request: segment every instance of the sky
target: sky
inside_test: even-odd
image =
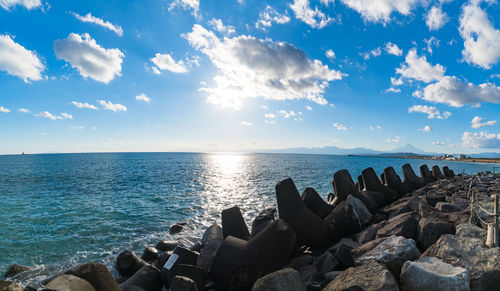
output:
[[[58,1],[51,0],[0,0],[0,154],[62,152],[193,151],[247,151],[299,147],[335,146],[345,148],[362,147],[386,151],[409,143],[428,152],[464,153],[500,152],[500,4],[493,0],[452,1],[448,0],[297,0],[275,1],[227,0]]]

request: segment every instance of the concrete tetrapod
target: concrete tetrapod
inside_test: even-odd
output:
[[[393,167],[388,167],[384,169],[385,185],[396,191],[401,196],[406,194],[412,191],[412,188],[407,183],[403,183],[400,178],[396,173]]]
[[[425,164],[420,166],[420,173],[421,177],[425,179],[427,183],[429,183],[437,180],[432,174],[432,173],[429,169],[427,165],[426,166]]]
[[[445,177],[442,173],[439,167],[440,166],[434,165],[432,168],[432,175],[437,179],[445,179]]]
[[[194,252],[182,247],[176,247],[173,252],[163,266],[161,270],[161,275],[163,283],[169,289],[170,284],[177,273],[174,270],[175,266],[180,264],[187,265],[196,265],[198,255]]]
[[[297,239],[295,234],[291,227],[282,219],[277,219],[248,242],[231,236],[227,237],[220,246],[210,268],[210,276],[217,286],[217,290],[250,290],[257,279],[281,268],[288,263],[292,252],[296,245]]]
[[[323,200],[319,194],[318,194],[314,188],[309,187],[304,190],[304,191],[302,195],[302,198],[306,206],[319,217],[322,219],[328,215],[333,209],[334,207]]]
[[[245,240],[249,240],[251,237],[246,224],[240,210],[238,206],[234,206],[223,210],[221,214],[222,218],[222,226],[224,237],[231,236]]]
[[[384,200],[383,195],[379,193],[375,193],[368,191],[364,191],[360,192],[356,187],[353,181],[351,176],[347,170],[343,169],[336,172],[334,176],[332,184],[337,197],[339,197],[336,201],[336,205],[340,204],[340,202],[345,201],[349,195],[352,195],[358,199],[362,201],[372,214],[376,213],[379,207],[383,204],[382,201]]]
[[[405,182],[412,186],[413,189],[417,189],[422,187],[426,185],[426,183],[424,179],[420,177],[417,176],[411,167],[410,164],[406,164],[402,166],[402,169],[404,178],[403,182]]]
[[[251,235],[251,237],[253,237],[262,230],[269,225],[274,221],[274,215],[276,211],[276,208],[273,207],[262,210],[254,220],[252,224]]]
[[[395,191],[388,187],[382,184],[378,178],[373,168],[370,167],[363,170],[362,173],[363,180],[366,190],[376,192],[383,193],[387,204],[391,203],[399,198],[399,194]]]
[[[455,175],[453,171],[448,168],[448,166],[444,166],[443,169],[444,176],[448,178],[453,178]]]

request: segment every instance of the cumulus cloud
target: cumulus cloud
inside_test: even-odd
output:
[[[278,110],[280,111],[275,111],[284,118],[288,119],[288,118],[296,116],[296,113],[294,111]]]
[[[438,47],[439,47],[440,41],[433,36],[432,36],[428,39],[424,39],[424,41],[426,44],[427,45],[426,49],[431,55],[433,52],[432,46],[433,48],[433,46]]]
[[[144,94],[144,93],[140,93],[142,94],[138,95],[135,97],[137,101],[140,101],[148,103],[151,101],[151,98]]]
[[[411,113],[415,112],[427,114],[428,115],[427,119],[446,119],[450,117],[452,115],[451,112],[445,111],[441,114],[441,113],[435,106],[419,105],[414,105],[408,109],[408,112]]]
[[[23,108],[18,108],[18,112],[25,113],[29,113],[31,112],[27,109]]]
[[[123,31],[122,27],[118,25],[114,25],[108,21],[104,21],[103,19],[93,16],[90,12],[83,16],[73,12],[70,13],[73,15],[79,20],[83,22],[96,24],[97,25],[112,31],[119,36],[123,36]]]
[[[306,99],[324,105],[328,103],[323,94],[330,81],[343,79],[344,74],[338,71],[331,70],[319,60],[313,60],[308,58],[305,52],[286,42],[275,42],[244,35],[231,38],[220,39],[212,32],[195,23],[191,32],[183,35],[192,46],[209,57],[217,71],[216,75],[213,79],[216,84],[212,87],[205,86],[199,89],[209,94],[208,101],[223,107],[231,107],[237,109],[241,107],[243,99],[260,97],[277,100]]]
[[[473,128],[475,129],[487,126],[491,126],[497,124],[497,122],[496,120],[492,120],[484,122],[484,119],[478,116],[476,116],[472,119],[471,124],[471,128]]]
[[[326,57],[330,59],[334,59],[336,56],[332,49],[330,49],[325,52]]]
[[[294,0],[293,4],[290,4],[290,8],[294,11],[296,18],[301,20],[313,28],[317,28],[320,29],[324,27],[330,23],[335,20],[327,16],[316,6],[313,10],[310,6],[309,0]]]
[[[208,23],[213,29],[221,33],[226,36],[231,36],[231,35],[236,33],[234,26],[226,25],[224,25],[222,20],[220,19],[213,19],[208,22]]]
[[[385,51],[390,54],[393,55],[397,56],[401,56],[403,54],[403,50],[399,48],[396,44],[389,42],[388,42],[385,47]]]
[[[267,113],[264,115],[266,117],[264,118],[275,119],[276,117],[274,113]]]
[[[305,107],[307,110],[312,111],[312,107],[310,106],[305,106]]]
[[[171,55],[169,54],[164,54],[156,53],[154,58],[150,58],[150,61],[155,65],[151,67],[154,73],[159,74],[161,70],[167,70],[176,73],[184,73],[188,72],[188,70],[183,60],[175,61]]]
[[[196,17],[198,16],[199,6],[199,0],[173,0],[170,5],[168,9],[169,11],[175,8],[176,7],[180,7],[184,9],[185,10],[192,10],[192,14]]]
[[[371,58],[372,57],[376,57],[380,56],[382,52],[380,47],[378,47],[370,51],[361,53],[359,54],[364,58],[362,59],[367,60]]]
[[[338,129],[336,130],[342,131],[346,131],[348,130],[347,127],[341,124],[336,122],[336,123],[333,124],[334,127]]]
[[[41,0],[0,0],[0,6],[4,9],[8,11],[13,7],[19,5],[19,6],[23,6],[27,9],[29,10],[40,7],[42,5]]]
[[[262,105],[259,107],[263,110],[268,110],[269,109],[268,106],[264,105]]]
[[[376,129],[379,130],[380,130],[383,128],[379,125],[371,126],[373,125],[369,126],[370,130],[372,130],[372,131]]]
[[[264,30],[272,26],[272,23],[283,24],[287,23],[291,20],[288,14],[288,12],[286,9],[284,14],[279,14],[275,9],[268,5],[267,5],[264,11],[260,12],[259,15],[259,20],[255,23],[255,27],[259,29],[263,29]]]
[[[432,130],[433,129],[429,126],[427,125],[422,128],[416,130],[419,130],[417,131],[427,132],[431,132]]]
[[[384,141],[384,142],[389,143],[399,143],[401,139],[401,137],[399,136],[397,136],[393,138],[389,138],[385,140]]]
[[[9,113],[11,110],[3,106],[0,106],[0,112],[5,113]]]
[[[0,71],[4,71],[11,75],[16,76],[24,80],[25,82],[41,80],[43,78],[42,73],[45,67],[34,51],[27,50],[22,46],[14,41],[9,35],[4,35],[0,34]]]
[[[79,71],[80,75],[85,78],[89,77],[97,81],[102,82],[107,84],[117,76],[121,76],[122,63],[124,55],[119,49],[106,49],[102,47],[86,33],[82,35],[72,33],[65,39],[54,41],[54,50],[58,59],[63,59],[68,62]]]
[[[391,80],[391,84],[395,86],[398,86],[403,84],[403,82],[402,78],[397,78],[391,77],[390,80]]]
[[[474,133],[468,132],[464,132],[462,138],[462,143],[464,147],[471,148],[489,148],[496,149],[500,148],[500,134],[491,134],[487,132]]]
[[[400,93],[401,91],[401,89],[392,87],[391,87],[387,89],[383,92],[388,93]]]
[[[252,124],[252,123],[245,121],[241,121],[241,125],[248,126],[248,127],[253,125]]]
[[[72,101],[72,104],[78,108],[83,109],[88,109],[97,110],[98,108],[94,105],[88,103],[84,103],[75,101]]]
[[[418,80],[423,82],[428,83],[439,80],[443,78],[445,72],[445,68],[441,64],[432,65],[428,62],[425,56],[418,57],[416,48],[412,48],[408,53],[405,59],[405,63],[401,64],[401,68],[396,68],[396,74],[400,74],[402,78]]]
[[[430,31],[433,31],[438,30],[444,26],[448,21],[449,19],[446,13],[443,12],[441,7],[439,6],[433,6],[428,12],[426,18],[426,24]]]
[[[472,0],[462,8],[462,13],[460,17],[460,24],[459,28],[460,34],[464,41],[464,48],[462,51],[462,56],[467,63],[471,63],[486,69],[490,69],[492,65],[496,64],[500,58],[500,30],[496,29],[490,21],[489,21],[487,13],[481,9],[480,4],[483,1],[477,0]]]
[[[406,16],[409,15],[414,8],[419,5],[426,5],[428,1],[426,0],[341,0],[344,4],[358,12],[366,21],[373,22],[377,22],[385,24],[391,20],[391,15],[394,11]]]
[[[123,105],[119,104],[113,104],[112,102],[103,100],[98,100],[98,103],[106,110],[110,110],[115,112],[120,111],[127,111],[127,107]]]
[[[462,81],[456,77],[452,76],[446,76],[438,82],[428,85],[422,90],[418,90],[413,94],[417,97],[428,101],[447,104],[454,107],[461,107],[467,104],[472,104],[477,105],[483,102],[496,103],[500,103],[500,87],[499,87],[492,83],[484,83],[479,85],[475,85],[471,83],[467,83]]]
[[[49,118],[47,119],[56,120],[69,119],[73,119],[73,116],[70,114],[66,113],[62,113],[59,115],[54,115],[47,111],[44,111],[37,114],[34,116],[40,117]]]

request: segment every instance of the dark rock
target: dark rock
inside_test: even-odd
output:
[[[324,219],[328,224],[330,228],[330,233],[334,234],[332,235],[332,241],[337,241],[341,238],[360,231],[362,227],[361,223],[357,216],[356,212],[353,206],[347,201],[343,201]]]
[[[401,214],[388,220],[386,224],[382,228],[378,230],[376,238],[385,237],[389,237],[393,235],[400,236],[407,238],[416,239],[418,232],[418,223],[419,217],[418,213],[412,212],[408,213]]]
[[[437,179],[443,179],[445,178],[440,169],[439,166],[435,165],[432,168],[432,173],[433,177],[435,177]]]
[[[426,166],[425,164],[420,166],[420,172],[421,176],[426,182],[427,183],[433,182],[437,180],[432,174],[427,165]]]
[[[403,182],[405,182],[410,185],[413,189],[421,188],[421,187],[425,186],[426,182],[423,178],[417,176],[411,167],[410,164],[406,164],[402,166],[403,175],[404,177]]]
[[[331,271],[335,270],[337,266],[339,266],[340,263],[334,255],[329,251],[325,251],[322,255],[315,258],[314,259],[314,265],[315,265],[317,269],[319,274],[324,274]]]
[[[277,219],[269,226],[263,230],[248,242],[231,236],[227,237],[220,246],[210,268],[210,277],[215,281],[218,289],[227,290],[246,290],[250,289],[258,278],[281,268],[288,263],[292,252],[296,245],[297,240],[294,232],[290,226],[282,219]],[[281,192],[280,188],[277,192]]]
[[[349,195],[352,195],[357,198],[361,200],[370,211],[373,215],[378,210],[380,199],[384,200],[383,196],[380,193],[379,196],[375,195],[370,195],[373,193],[364,191],[363,192],[359,192],[354,183],[348,171],[344,169],[344,170],[337,171],[334,175],[334,180],[332,183],[336,194],[336,198],[332,204],[337,205],[346,200]]]
[[[162,280],[164,285],[168,288],[176,274],[173,270],[175,266],[180,264],[187,265],[196,265],[196,262],[198,255],[194,252],[182,247],[176,247],[173,252],[165,263],[161,268],[161,274]]]
[[[197,259],[196,265],[204,269],[208,273],[209,268],[217,251],[223,240],[223,236],[222,229],[217,225],[213,225],[206,229],[202,239],[203,246]]]
[[[453,226],[449,223],[445,221],[438,220],[426,218],[422,218],[419,222],[419,230],[417,242],[421,250],[425,250],[432,245],[444,234],[453,234],[454,230]]]
[[[380,181],[382,184],[386,184],[385,174],[382,172],[380,175]]]
[[[216,224],[214,224],[212,225],[206,229],[202,237],[202,244],[204,244],[211,240],[222,240],[224,239],[223,232],[222,228],[218,225]]]
[[[191,279],[186,277],[180,276],[176,276],[173,280],[171,285],[169,289],[167,290],[172,291],[198,291],[198,289],[196,283]]]
[[[301,279],[300,274],[295,270],[290,268],[286,268],[269,274],[264,276],[257,280],[253,286],[252,291],[279,291],[283,290],[292,291],[307,291]]]
[[[463,210],[465,210],[460,207],[454,204],[446,202],[438,202],[437,204],[436,202],[435,208],[442,212],[458,212]]]
[[[285,221],[292,228],[296,235],[298,243],[306,245],[314,249],[323,250],[327,248],[331,240],[326,223],[310,210],[306,207],[292,179],[288,178],[280,182],[276,185],[276,196],[277,200],[279,217]]]
[[[201,242],[196,242],[198,243],[193,244],[189,249],[194,252],[200,252],[202,247],[203,246]]]
[[[21,291],[23,290],[21,286],[14,282],[5,280],[0,280],[0,290],[3,291]]]
[[[446,201],[446,196],[441,195],[437,194],[428,194],[423,197],[423,201],[429,205],[433,207],[439,202],[443,202]]]
[[[105,265],[98,263],[89,263],[79,266],[74,269],[67,271],[66,274],[74,275],[83,279],[91,283],[94,288],[98,291],[121,291],[120,287],[111,274]]]
[[[4,276],[5,278],[12,277],[20,273],[34,269],[31,267],[24,266],[17,264],[13,264],[7,271]]]
[[[250,240],[250,233],[238,206],[233,206],[233,207],[222,210],[222,226],[224,238],[231,236],[245,240]]]
[[[454,228],[459,224],[467,223],[471,214],[464,212],[442,212],[429,205],[422,201],[419,206],[419,212],[422,217],[429,218],[437,220],[445,221],[451,223]]]
[[[175,223],[176,224],[171,225],[169,231],[170,234],[172,235],[180,233],[183,229],[183,226],[181,224]]]
[[[178,241],[161,241],[159,242],[158,242],[155,248],[160,251],[163,252],[174,250],[178,243],[176,242]]]
[[[366,188],[365,187],[363,180],[362,175],[359,175],[357,178],[358,181],[357,182],[359,186],[360,191],[362,191]]]
[[[373,216],[367,207],[358,199],[352,195],[349,195],[345,202],[349,203],[352,206],[357,218],[362,225],[366,225],[367,224],[372,220]]]
[[[263,229],[269,225],[274,221],[274,217],[276,210],[276,208],[269,208],[262,210],[254,220],[252,224],[251,236],[253,237]]]
[[[352,247],[346,244],[342,243],[341,243],[332,248],[329,249],[333,254],[338,261],[342,264],[344,268],[346,268],[354,266],[354,260],[351,254]]]
[[[297,257],[291,259],[290,263],[290,267],[297,270],[305,266],[310,265],[313,263],[313,257],[309,254],[304,254]]]
[[[467,223],[463,224],[460,224],[456,226],[456,236],[465,237],[469,237],[482,239],[486,242],[487,231],[484,229],[474,225]]]
[[[147,263],[136,255],[133,251],[129,250],[126,250],[121,253],[118,256],[116,260],[116,268],[118,272],[121,276],[131,276],[141,268],[145,265],[147,264]]]
[[[144,290],[151,291],[161,291],[163,285],[161,277],[160,272],[157,268],[151,265],[145,265],[126,281],[120,285],[123,291],[134,291],[140,288]]]
[[[385,200],[385,204],[391,203],[399,198],[399,194],[393,190],[382,184],[378,178],[372,167],[362,170],[362,175],[364,184],[366,190],[381,193],[384,195]]]
[[[326,217],[333,209],[334,207],[323,200],[319,194],[317,193],[315,189],[309,187],[304,190],[304,191],[302,195],[302,198],[306,206],[319,217],[322,218]]]
[[[153,247],[147,247],[144,251],[141,257],[144,261],[150,262],[154,261],[159,258],[159,253],[157,249]]]
[[[195,282],[198,290],[205,290],[205,282],[206,284],[205,275],[205,271],[200,267],[195,266],[186,264],[175,264],[168,272],[169,276],[173,276],[168,280],[168,287],[170,287],[172,282],[176,277],[180,276],[189,278]]]
[[[378,246],[380,244],[388,238],[379,238],[368,242],[350,251],[353,258],[355,258],[359,257]]]
[[[403,183],[400,178],[396,173],[393,167],[389,167],[385,169],[384,168],[385,185],[396,191],[400,196],[404,195],[407,193],[411,192],[412,189],[413,188],[406,183]]]
[[[444,176],[447,178],[453,178],[455,176],[454,172],[447,167],[448,166],[444,166],[443,169]]]
[[[167,261],[170,257],[173,252],[174,251],[167,251],[169,252],[164,252],[160,255],[155,264],[157,268],[161,270]]]
[[[404,198],[400,199],[389,205],[380,210],[380,212],[385,214],[387,215],[389,219],[401,214],[419,210],[419,206],[421,201],[423,200],[418,197],[406,197],[408,198]]]

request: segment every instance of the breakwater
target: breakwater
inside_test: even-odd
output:
[[[420,168],[420,175],[416,175],[410,165],[402,165],[403,179],[390,167],[385,169],[379,178],[372,168],[365,168],[355,184],[348,171],[342,170],[335,173],[332,185],[335,191],[325,202],[313,188],[308,188],[300,195],[292,179],[286,179],[276,184],[277,218],[274,208],[264,209],[254,220],[249,231],[238,207],[229,207],[222,211],[220,224],[209,226],[198,244],[182,245],[174,241],[161,241],[155,247],[149,246],[140,257],[127,249],[116,258],[116,268],[120,276],[115,280],[103,265],[94,263],[86,264],[65,272],[65,277],[55,273],[45,284],[73,281],[79,284],[91,284],[95,290],[160,290],[163,285],[173,290],[203,290],[207,289],[228,290],[322,290],[343,290],[351,288],[362,290],[437,290],[436,287],[457,290],[495,290],[497,274],[500,270],[498,248],[486,248],[484,244],[491,205],[491,194],[498,193],[500,182],[499,175],[483,173],[472,176],[458,176],[446,167]],[[10,277],[15,281],[17,276],[29,276],[29,270]],[[426,281],[439,283],[419,289]],[[183,225],[177,225],[170,230],[180,232]],[[476,201],[470,204],[471,192]]]

